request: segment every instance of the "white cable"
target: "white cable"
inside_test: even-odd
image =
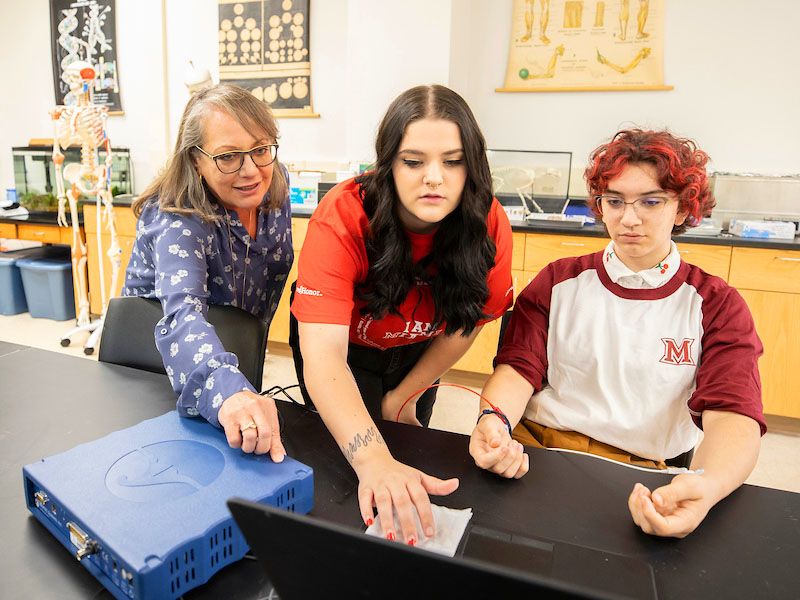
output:
[[[654,473],[676,474],[689,473],[700,474],[704,471],[701,469],[694,471],[685,467],[670,467],[663,469],[645,467],[621,462],[605,457],[581,451],[561,448],[546,448],[546,450],[552,451],[563,452],[582,455],[602,460],[621,466],[637,470]]]

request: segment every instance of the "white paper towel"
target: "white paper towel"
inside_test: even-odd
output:
[[[471,508],[458,510],[431,504],[435,527],[435,533],[433,537],[429,538],[422,534],[423,529],[415,509],[414,511],[415,522],[419,536],[415,547],[452,557],[455,553],[467,525],[472,515]],[[384,537],[379,515],[365,533],[372,536]],[[402,540],[402,532],[396,511],[393,508],[394,522],[394,530],[399,540]]]

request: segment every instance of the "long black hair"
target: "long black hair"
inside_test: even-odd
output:
[[[380,124],[376,140],[377,159],[374,170],[357,179],[369,225],[365,241],[369,270],[366,281],[358,287],[359,297],[367,303],[361,312],[381,318],[388,313],[399,314],[396,308],[404,301],[417,280],[431,284],[436,324],[446,323],[446,335],[461,331],[464,336],[471,334],[480,319],[486,317],[482,309],[489,296],[487,275],[495,263],[496,246],[488,233],[486,221],[493,200],[491,175],[486,154],[486,143],[472,112],[462,97],[444,86],[432,85],[410,88],[393,101]],[[455,123],[459,128],[466,166],[467,177],[458,207],[443,220],[435,234],[432,253],[413,265],[411,245],[398,214],[399,197],[396,190],[392,169],[401,142],[409,123],[425,118],[442,119]],[[434,273],[428,273],[432,264]]]

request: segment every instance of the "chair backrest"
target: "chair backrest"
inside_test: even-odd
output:
[[[503,342],[503,338],[511,317],[513,310],[507,310],[503,315],[501,319],[500,331],[499,334],[497,351],[499,352],[502,346]]]
[[[304,379],[304,371],[302,354],[300,350],[299,337],[299,323],[290,310],[289,312],[289,344],[291,349],[300,391],[306,406],[315,409],[314,404],[309,395],[307,389]],[[297,280],[290,285],[290,306],[295,297]]]
[[[117,297],[110,300],[103,326],[103,330],[98,360],[158,373],[166,374],[162,358],[156,347],[154,333],[157,322],[164,316],[160,303],[157,299],[138,297]],[[209,305],[207,319],[214,328],[226,351],[236,354],[239,360],[239,369],[256,389],[261,390],[267,340],[268,324],[247,311],[231,306]]]

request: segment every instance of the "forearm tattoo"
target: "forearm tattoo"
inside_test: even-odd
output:
[[[348,463],[352,464],[354,459],[354,455],[358,450],[371,444],[385,444],[380,434],[377,430],[375,426],[371,426],[363,435],[359,433],[355,436],[351,442],[341,446],[341,449]]]

